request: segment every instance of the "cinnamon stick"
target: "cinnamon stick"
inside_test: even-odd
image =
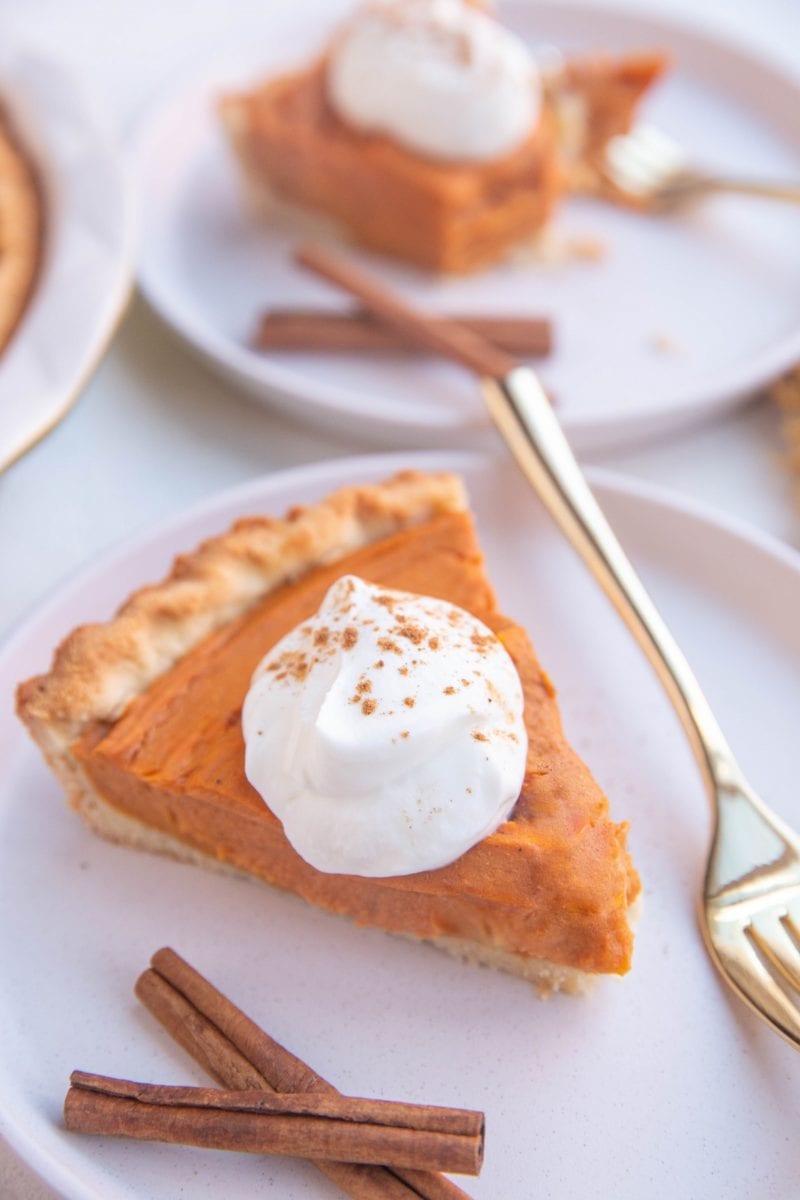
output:
[[[153,956],[151,969],[144,972],[135,985],[136,995],[172,1036],[214,1079],[230,1089],[270,1089],[282,1092],[320,1092],[330,1094],[337,1091],[296,1056],[277,1043],[172,950],[164,949]],[[318,1169],[354,1200],[468,1200],[462,1189],[440,1174],[427,1171],[339,1162],[317,1161]]]
[[[304,245],[295,252],[295,262],[344,290],[383,323],[389,325],[417,345],[458,363],[481,376],[504,378],[519,365],[514,358],[459,323],[447,318],[432,318],[417,311],[375,279],[355,267],[337,254],[316,245]]]
[[[359,309],[344,313],[305,309],[271,309],[260,317],[253,340],[255,348],[267,350],[306,350],[328,352],[392,352],[411,353],[420,351],[416,341],[405,336],[393,327],[383,323],[369,313]],[[460,325],[491,342],[496,348],[525,357],[542,357],[551,353],[553,340],[551,321],[540,317],[478,316],[461,315],[453,318]],[[442,319],[433,316],[430,320],[435,326]]]
[[[277,1154],[373,1164],[390,1164],[478,1175],[482,1161],[483,1115],[463,1110],[344,1097],[334,1093],[273,1093],[145,1084],[74,1071],[64,1107],[65,1125],[73,1131],[261,1154]]]
[[[71,1073],[70,1083],[73,1087],[165,1107],[184,1106],[207,1108],[233,1112],[310,1116],[477,1138],[483,1135],[484,1118],[482,1113],[471,1110],[345,1096],[337,1092],[283,1093],[258,1089],[227,1090],[207,1087],[148,1084],[76,1070]]]

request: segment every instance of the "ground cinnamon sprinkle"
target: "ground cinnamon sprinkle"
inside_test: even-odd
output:
[[[407,731],[402,731],[400,735],[401,738],[406,739],[409,737],[409,731],[405,730]]]
[[[409,696],[404,698],[403,702],[406,707],[411,708],[415,707],[415,699]]]
[[[440,639],[435,636],[431,636],[428,641],[428,645],[430,649],[435,651],[439,649],[440,645]]]
[[[344,630],[342,636],[342,645],[344,649],[352,649],[356,644],[358,640],[358,632],[356,628],[352,626],[347,626]]]
[[[480,731],[474,731],[472,735],[473,739],[477,741],[484,742],[488,742],[489,738],[484,734]]]
[[[355,689],[355,693],[351,698],[351,703],[358,704],[364,699],[364,696],[372,691],[372,681],[363,677],[357,683]]]
[[[414,645],[419,645],[425,640],[426,634],[423,627],[405,618],[401,618],[398,622],[398,624],[392,632],[411,641]]]
[[[372,698],[363,700],[361,707],[362,713],[365,715],[371,715],[377,709],[377,701]]]
[[[451,685],[444,688],[444,695],[452,695],[456,694],[456,688]]]
[[[404,676],[408,676],[409,672],[409,668],[407,666],[403,666],[398,669],[400,675]]]
[[[318,647],[322,647],[328,644],[330,637],[330,629],[327,627],[321,627],[314,632],[314,645]]]
[[[382,651],[399,655],[403,653],[397,642],[388,637],[383,637],[378,640],[378,646]]]
[[[281,681],[290,676],[298,681],[302,681],[308,674],[311,668],[311,664],[304,653],[297,651],[287,651],[276,660],[267,665],[266,671],[278,672],[275,677],[277,681]]]

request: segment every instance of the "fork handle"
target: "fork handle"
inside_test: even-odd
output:
[[[800,204],[800,185],[777,184],[746,180],[710,176],[698,179],[697,186],[709,193],[717,193],[752,196],[779,200],[791,203]]]
[[[521,366],[500,379],[484,378],[481,384],[490,413],[527,479],[575,550],[579,553],[628,626],[655,669],[681,719],[704,776],[712,803],[716,804],[718,793],[741,789],[744,781],[734,756],[685,657],[645,589],[591,491],[535,373]]]

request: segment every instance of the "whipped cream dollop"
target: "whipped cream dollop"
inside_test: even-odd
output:
[[[418,153],[443,160],[491,160],[513,150],[528,136],[537,120],[541,102],[541,83],[534,61],[521,40],[485,13],[461,0],[373,0],[361,6],[334,39],[329,58],[327,81],[329,100],[340,117],[361,131],[386,134]]]
[[[258,665],[243,707],[246,776],[283,825],[288,841],[305,860],[320,871],[368,876],[404,875],[447,865],[499,826],[509,816],[522,787],[527,747],[521,682],[510,656],[494,633],[469,613],[444,601],[380,587],[346,575],[331,585],[317,614],[284,637]]]

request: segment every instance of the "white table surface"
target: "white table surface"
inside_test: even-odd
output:
[[[0,553],[4,565],[0,590],[0,635],[5,635],[43,597],[108,546],[218,490],[272,469],[363,450],[353,439],[335,440],[275,417],[232,392],[187,352],[138,299],[76,409],[50,436],[0,478]],[[34,5],[0,0],[0,25],[72,63],[123,136],[138,109],[183,59],[227,38],[243,21],[251,26],[257,15],[248,0],[174,0],[170,5],[96,0],[37,0]],[[800,506],[793,504],[791,482],[782,466],[777,414],[770,404],[757,400],[733,415],[660,442],[604,457],[604,465],[659,484],[735,516],[800,548]],[[757,46],[782,65],[800,74],[800,4],[795,0],[706,0],[700,13],[692,0],[638,0],[636,8],[663,9]],[[41,1183],[0,1137],[0,1195],[11,1200],[49,1200],[56,1194]],[[270,6],[285,0],[263,0],[260,16],[267,25]]]

